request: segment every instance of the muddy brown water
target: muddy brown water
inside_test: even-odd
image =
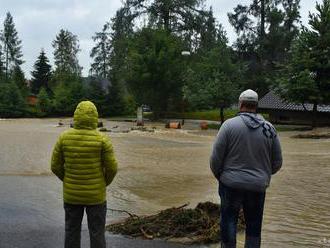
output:
[[[126,210],[138,214],[152,214],[162,209],[174,206],[179,206],[188,202],[193,206],[202,201],[209,201],[218,202],[217,184],[209,169],[208,160],[216,131],[200,132],[190,125],[189,130],[164,130],[162,124],[149,124],[158,128],[154,133],[144,133],[136,131],[128,133],[119,132],[131,127],[132,123],[124,123],[104,121],[106,127],[110,128],[120,126],[112,130],[117,131],[110,134],[119,163],[119,172],[114,182],[108,190],[108,204],[110,208]],[[272,182],[267,194],[263,231],[263,247],[330,247],[330,143],[330,139],[318,140],[302,140],[289,138],[297,132],[281,132],[280,136],[285,161],[281,172],[272,178]],[[70,120],[66,118],[64,127],[56,127],[58,119],[35,120],[23,119],[21,120],[0,120],[0,175],[9,177],[13,175],[25,177],[33,175],[52,176],[49,170],[49,162],[52,148],[59,134],[67,128]],[[111,211],[107,213],[110,220],[118,218],[119,214]],[[244,238],[242,234],[238,236],[240,248]]]

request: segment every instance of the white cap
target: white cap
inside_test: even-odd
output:
[[[258,102],[258,94],[254,91],[250,89],[247,90],[241,93],[240,98],[239,96],[239,100],[240,102],[244,101],[253,102]]]

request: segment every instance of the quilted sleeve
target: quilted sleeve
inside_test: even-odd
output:
[[[107,187],[112,182],[117,172],[117,162],[115,158],[113,148],[110,140],[109,137],[104,135],[103,138],[102,157],[102,161],[104,170],[104,174]]]
[[[62,182],[64,178],[64,159],[61,144],[61,137],[60,137],[54,147],[51,160],[51,170]]]

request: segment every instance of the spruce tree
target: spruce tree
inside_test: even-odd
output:
[[[11,69],[16,66],[20,66],[23,62],[22,57],[23,55],[21,50],[22,48],[21,43],[22,43],[20,39],[18,38],[18,34],[16,30],[12,15],[8,11],[4,22],[4,28],[2,33],[1,34],[0,39],[2,42],[4,47],[3,48],[5,68],[5,75],[8,80],[9,74]]]
[[[47,57],[43,49],[42,49],[40,54],[37,60],[34,65],[34,71],[31,72],[32,77],[31,84],[31,92],[37,95],[42,87],[44,87],[47,93],[50,94],[51,92],[49,85],[49,83],[51,79],[51,66]]]

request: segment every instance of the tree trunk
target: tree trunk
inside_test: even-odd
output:
[[[261,0],[261,21],[260,25],[261,23],[260,36],[262,42],[263,42],[265,34],[265,15],[266,17],[265,8],[265,0]]]
[[[221,126],[223,124],[225,120],[224,115],[224,107],[220,107],[220,112]]]
[[[317,108],[318,104],[316,103],[315,102],[313,106],[312,119],[312,127],[313,129],[317,127],[317,115],[318,113]]]
[[[9,51],[8,46],[9,45],[5,44],[6,58],[6,62],[5,73],[5,77],[7,81],[8,78],[8,74],[9,60]]]

